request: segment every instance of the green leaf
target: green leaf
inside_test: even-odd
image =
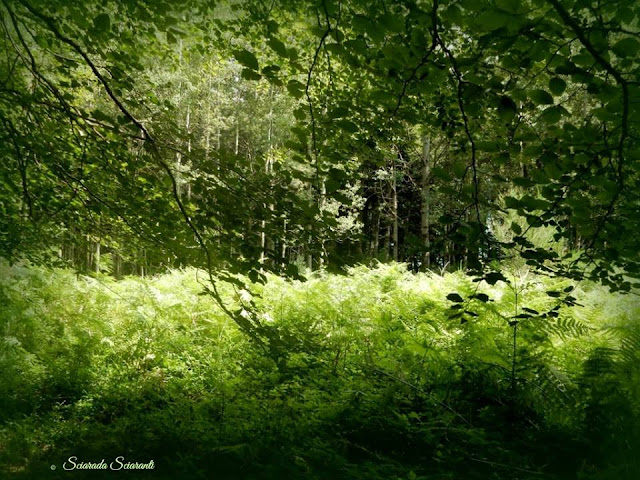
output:
[[[507,282],[507,280],[502,273],[498,272],[490,272],[484,276],[484,280],[490,285],[494,285],[499,281]]]
[[[540,260],[540,261],[544,260],[544,255],[540,252],[536,250],[530,249],[528,249],[521,252],[521,257],[525,259],[534,260]]]
[[[512,179],[513,184],[521,187],[528,188],[535,186],[536,184],[534,181],[528,178],[520,177],[516,177]],[[512,208],[516,208],[518,207],[514,207]],[[511,208],[513,207],[508,207]]]
[[[615,54],[620,57],[632,57],[637,55],[640,48],[640,42],[633,38],[626,38],[617,42],[613,45],[612,49]]]
[[[337,126],[349,133],[354,133],[358,131],[358,127],[356,124],[349,120],[345,119],[340,119],[335,122]]]
[[[545,109],[540,118],[545,124],[552,125],[558,123],[561,119],[563,115],[568,114],[568,111],[563,107],[559,105]]]
[[[248,272],[248,276],[251,281],[251,282],[256,283],[259,281],[259,272],[253,269]]]
[[[298,267],[294,264],[287,264],[285,271],[286,275],[292,277],[296,278],[299,277],[299,271]]]
[[[289,57],[288,52],[286,47],[284,43],[275,37],[271,37],[267,42],[270,48],[281,57]]]
[[[499,151],[500,147],[497,142],[493,141],[480,141],[476,142],[476,147],[478,151],[487,152],[495,152]]]
[[[394,33],[398,33],[404,30],[404,22],[402,17],[390,13],[386,13],[388,14],[383,15],[377,19],[378,23],[384,27],[387,30]]]
[[[233,53],[235,59],[242,65],[252,70],[258,70],[259,66],[258,60],[253,53],[245,49],[240,50],[235,50]]]
[[[496,0],[495,3],[499,8],[510,13],[519,13],[525,7],[520,0]]]
[[[511,229],[516,235],[520,235],[522,233],[522,229],[520,225],[518,223],[514,222],[512,222],[511,225]]]
[[[501,366],[506,369],[510,368],[509,364],[502,356],[497,350],[491,349],[479,349],[475,351],[474,356],[480,360],[485,363],[493,364]]]
[[[553,97],[549,93],[544,90],[540,89],[535,89],[529,92],[529,98],[535,103],[539,105],[548,104],[553,104]]]
[[[242,71],[241,76],[246,79],[252,81],[259,80],[263,77],[261,75],[253,70],[246,68],[245,67]]]
[[[578,68],[572,61],[566,60],[563,64],[559,65],[555,68],[555,72],[558,74],[563,75],[570,75],[580,70]]]
[[[524,195],[520,200],[523,207],[530,211],[541,210],[545,210],[550,207],[550,203],[545,200],[533,197],[529,195]]]
[[[515,102],[511,98],[507,96],[503,96],[500,100],[498,107],[498,112],[500,119],[504,122],[510,122],[517,113],[517,107]]]
[[[476,24],[483,29],[491,31],[492,30],[496,30],[505,26],[509,21],[511,17],[509,15],[496,11],[486,11],[478,16],[475,20]]]
[[[451,293],[446,296],[446,297],[449,301],[457,303],[460,303],[464,301],[462,297],[457,293]]]
[[[504,198],[505,204],[506,207],[510,209],[517,209],[522,207],[522,204],[519,199],[516,198],[511,196],[508,196]]]
[[[558,77],[554,77],[550,79],[549,84],[549,88],[553,95],[558,96],[562,94],[565,91],[566,87],[566,82],[560,78]]]
[[[437,178],[448,182],[452,180],[453,177],[451,175],[447,170],[439,166],[436,166],[432,168],[431,173],[433,176]]]
[[[110,18],[108,14],[104,13],[95,17],[93,21],[94,25],[96,31],[101,32],[107,32],[110,28]]]
[[[550,179],[555,180],[559,179],[563,175],[563,171],[558,164],[557,160],[551,160],[544,165],[544,171]]]
[[[341,107],[337,107],[329,111],[328,116],[333,119],[340,118],[347,116],[349,112],[349,110],[345,108]]]
[[[266,24],[267,24],[267,28],[270,33],[274,33],[278,31],[279,26],[277,22],[273,20],[268,20]]]
[[[272,76],[274,75],[281,70],[279,66],[277,65],[268,65],[262,68],[262,73],[267,76]]]
[[[300,81],[296,80],[290,80],[287,84],[287,89],[290,94],[294,97],[297,98],[301,98],[304,94],[305,86]]]
[[[102,111],[98,109],[96,109],[91,112],[92,117],[97,120],[99,121],[106,122],[108,123],[113,121],[112,117],[111,117]]]
[[[487,294],[481,293],[477,293],[479,294],[476,294],[472,297],[484,303],[486,303],[489,301],[489,297]]]

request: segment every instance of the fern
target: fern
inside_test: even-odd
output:
[[[562,315],[558,317],[549,319],[545,327],[550,334],[557,336],[562,339],[565,340],[572,337],[578,337],[587,335],[593,332],[594,328],[587,325],[573,316],[574,315]]]
[[[228,469],[226,478],[237,478],[243,461],[281,473],[271,458],[276,448],[283,463],[305,463],[310,478],[341,477],[345,470],[338,468],[330,476],[316,468],[330,461],[357,470],[355,457],[369,461],[374,477],[407,478],[395,465],[383,476],[376,458],[392,459],[426,478],[447,478],[453,469],[460,478],[480,478],[463,460],[472,455],[489,465],[500,465],[500,472],[482,471],[483,478],[511,479],[509,467],[524,466],[554,480],[562,477],[546,460],[559,452],[575,456],[575,468],[589,480],[589,471],[614,471],[609,458],[633,468],[631,460],[613,454],[639,442],[626,429],[640,425],[640,373],[637,368],[640,349],[640,328],[634,325],[636,307],[587,284],[574,293],[583,307],[565,305],[556,319],[537,316],[519,319],[516,352],[516,389],[511,386],[515,292],[504,284],[475,283],[461,272],[411,275],[401,264],[351,268],[345,275],[315,274],[305,283],[270,276],[266,285],[256,286],[254,298],[261,321],[273,328],[292,350],[286,362],[278,364],[256,350],[202,291],[197,270],[187,269],[152,278],[90,279],[64,271],[0,267],[0,370],[4,373],[0,382],[0,442],[7,447],[0,460],[17,469],[11,458],[24,458],[28,465],[49,465],[38,448],[18,445],[49,445],[58,452],[82,447],[94,455],[118,454],[124,438],[130,450],[156,455],[195,469],[203,457]],[[548,311],[554,303],[544,292],[566,288],[560,282],[531,275],[519,292],[519,311]],[[482,292],[493,301],[472,301],[476,316],[464,323],[446,318],[451,291],[467,298]],[[602,452],[589,450],[586,446],[606,436]],[[222,288],[227,302],[237,302],[233,287]]]

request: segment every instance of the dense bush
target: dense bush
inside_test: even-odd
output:
[[[572,293],[578,305],[560,308],[558,317],[520,319],[513,367],[513,317],[526,311],[549,311],[558,301],[544,292],[566,289],[568,281],[538,277],[521,270],[506,274],[512,283],[478,284],[461,273],[412,275],[401,265],[351,268],[344,276],[316,272],[306,283],[271,277],[254,298],[262,323],[275,328],[290,350],[277,358],[263,354],[203,292],[195,269],[144,279],[87,278],[66,271],[1,265],[0,280],[0,476],[12,478],[112,478],[114,472],[62,472],[61,464],[73,454],[81,461],[111,461],[120,454],[130,461],[156,462],[153,472],[129,472],[131,478],[490,479],[639,479],[640,423],[640,328],[635,295],[615,296],[594,285],[579,284]],[[472,301],[466,307],[475,314],[468,322],[452,316],[447,295],[454,292],[465,298],[482,291],[493,301]],[[249,294],[228,288],[224,297],[232,303]]]

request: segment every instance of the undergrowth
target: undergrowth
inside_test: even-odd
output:
[[[514,361],[512,317],[525,309],[545,311],[557,301],[544,292],[570,287],[569,281],[535,276],[521,269],[508,274],[512,284],[479,285],[462,273],[410,275],[402,264],[352,268],[343,275],[316,273],[306,283],[273,277],[253,291],[261,322],[276,329],[294,348],[279,362],[260,352],[206,296],[193,268],[147,279],[88,278],[67,271],[2,265],[0,271],[0,478],[112,478],[114,471],[63,471],[63,462],[73,455],[80,461],[108,462],[121,455],[129,461],[155,462],[155,470],[128,472],[129,478],[246,479],[291,478],[320,479],[640,479],[640,328],[636,295],[616,296],[593,284],[579,284],[572,293],[578,305],[560,308],[558,318],[524,318],[518,326]],[[452,291],[466,298],[481,291],[492,300],[471,305],[476,316],[464,323],[450,315]],[[224,296],[231,305],[250,294],[226,288]]]

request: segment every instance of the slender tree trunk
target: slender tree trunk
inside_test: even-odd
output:
[[[287,221],[285,218],[283,221],[283,235],[282,244],[281,257],[282,263],[285,263],[286,261],[287,244],[286,240],[287,234]]]
[[[72,267],[76,267],[76,260],[75,238],[76,238],[75,234],[75,230],[72,225],[69,231],[69,242],[66,254],[66,259],[70,262]]]
[[[392,243],[393,251],[392,259],[397,262],[398,260],[398,204],[397,189],[396,166],[396,161],[394,156],[392,159]]]
[[[207,84],[207,104],[205,122],[205,160],[208,160],[209,156],[210,149],[211,143],[211,99],[210,95],[212,88],[211,80],[211,76],[209,76]]]
[[[94,260],[95,272],[98,273],[100,272],[101,249],[101,245],[99,239],[95,244],[95,251]]]
[[[429,157],[430,153],[430,139],[425,134],[422,139],[422,162],[421,181],[421,236],[424,249],[424,254],[422,259],[423,267],[427,270],[430,266],[431,261],[430,254],[430,238],[429,234],[430,218],[430,161]]]
[[[187,105],[186,126],[187,134],[190,135],[190,126],[191,128],[190,121],[190,105]],[[188,180],[189,179],[185,180],[187,199],[190,200],[191,198],[191,184]],[[187,151],[188,155],[187,162],[190,162],[191,154],[190,156],[192,146],[191,145],[191,140],[190,137],[187,141]]]
[[[221,82],[219,78],[218,79],[216,93],[216,102],[218,110],[218,114],[221,118],[222,114],[222,111],[220,97]],[[219,151],[221,147],[221,123],[219,119],[216,123],[216,150]]]
[[[306,264],[308,269],[311,270],[313,269],[313,256],[310,250],[308,250],[306,260]]]
[[[273,241],[271,238],[267,240],[266,233],[266,220],[261,220],[261,231],[260,235],[261,243],[261,250],[260,263],[262,264],[266,261],[267,251],[269,250],[273,250]],[[271,152],[267,156],[265,163],[265,173],[268,177],[271,175],[272,167],[272,163]],[[269,206],[269,210],[273,211],[275,205],[271,204]]]
[[[265,165],[265,173],[269,179],[269,185],[271,190],[271,176],[273,169],[273,148],[272,144],[273,128],[273,88],[271,85],[269,92],[270,109],[268,116],[268,129],[267,133],[268,149]],[[272,237],[266,238],[266,221],[262,220],[261,239],[261,263],[264,263],[268,252],[275,252],[275,243]],[[275,208],[274,204],[270,203],[268,207],[269,211],[273,212]],[[274,253],[271,254],[275,257]]]
[[[179,195],[181,192],[181,176],[182,154],[179,150],[176,153],[175,173],[177,185],[177,191]],[[181,74],[179,78],[178,93],[178,108],[180,108],[182,103],[182,77]],[[183,54],[183,43],[181,38],[179,41],[179,68],[183,67],[182,66]],[[188,124],[189,121],[188,116],[189,115],[187,112],[187,118],[186,123]]]
[[[312,224],[307,224],[308,237],[306,251],[307,258],[306,259],[307,268],[312,271],[313,265],[313,255],[312,250],[313,238],[311,232],[312,228]],[[313,185],[311,181],[308,186],[311,198],[315,198],[314,197]]]
[[[143,249],[142,254],[140,261],[140,275],[143,279],[145,277],[146,257],[146,251],[144,250]]]
[[[235,141],[235,146],[234,151],[235,155],[238,155],[239,151],[239,119],[237,114],[236,116],[236,120]]]
[[[320,190],[319,205],[319,211],[323,212],[325,204],[326,198],[326,183],[324,179],[321,179],[320,182],[321,192]],[[319,258],[318,263],[320,267],[324,265],[327,256],[326,249],[325,240],[321,238],[321,250]]]
[[[91,269],[92,265],[92,249],[90,248],[91,242],[92,244],[91,239],[88,233],[85,237],[85,247],[84,245],[85,253],[85,267],[86,271],[92,270]]]

